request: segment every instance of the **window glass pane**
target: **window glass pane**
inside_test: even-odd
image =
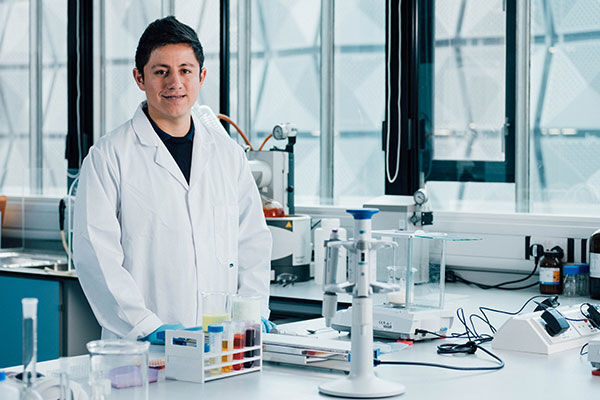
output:
[[[4,194],[20,195],[30,193],[30,150],[30,113],[30,70],[29,47],[30,30],[29,1],[15,0],[0,3],[0,191]],[[42,74],[41,78],[42,132],[37,133],[42,136],[42,194],[61,195],[66,192],[66,161],[64,157],[65,147],[67,103],[66,70],[67,49],[66,44],[66,27],[67,4],[66,0],[43,0],[41,9],[42,31]]]
[[[439,0],[435,2],[434,71],[434,133],[434,160],[446,160],[500,162],[505,161],[504,132],[506,88],[506,15],[502,8],[502,0],[487,1]],[[454,210],[492,212],[513,212],[515,199],[514,184],[469,182],[427,182],[432,208],[438,210]],[[426,172],[430,167],[424,166]]]
[[[367,199],[384,194],[384,154],[381,147],[381,126],[385,113],[385,2],[374,0],[354,0],[335,3],[335,58],[334,62],[335,114],[334,126],[336,133],[334,140],[334,194],[336,201],[342,204],[362,203]]]
[[[434,159],[439,160],[504,161],[503,125],[505,118],[505,14],[502,10],[502,0],[480,2],[461,0],[440,0],[435,2],[435,33],[434,56],[435,61],[434,96]]]
[[[531,83],[530,114],[531,130],[531,180],[533,212],[546,213],[599,215],[600,185],[600,114],[597,109],[600,102],[600,3],[593,1],[556,0],[548,1],[536,0],[532,2]]]
[[[43,51],[42,60],[43,65],[42,69],[43,145],[43,156],[42,165],[44,170],[43,179],[43,194],[61,196],[67,192],[66,173],[67,162],[65,158],[65,150],[67,127],[67,44],[65,39],[67,31],[67,0],[44,0],[42,4],[42,47]]]
[[[98,132],[97,137],[114,129],[131,118],[139,103],[145,99],[144,93],[138,88],[132,76],[132,70],[135,66],[135,53],[139,38],[149,23],[161,17],[161,0],[134,0],[126,2],[105,1],[105,52],[104,59],[106,72],[100,84],[105,88],[105,132]],[[190,0],[176,0],[174,4],[176,18],[194,28],[204,49],[207,78],[197,100],[197,104],[207,104],[218,112],[219,92],[219,0],[212,0],[200,2]]]
[[[271,131],[275,124],[281,122],[291,122],[298,130],[297,142],[295,146],[295,182],[296,204],[305,204],[311,201],[318,195],[319,185],[319,129],[320,79],[319,64],[320,50],[318,40],[320,33],[320,0],[270,0],[252,2],[251,65],[251,134],[254,147],[258,146]]]

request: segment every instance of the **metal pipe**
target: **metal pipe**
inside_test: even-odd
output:
[[[320,102],[320,192],[319,190],[321,204],[333,204],[334,190],[334,75],[334,20],[335,0],[321,0],[321,52],[320,85],[321,89]]]
[[[161,14],[163,17],[173,15],[175,14],[175,1],[173,0],[162,0],[161,3]]]
[[[43,134],[42,130],[43,126],[42,79],[42,0],[30,0],[29,5],[29,88],[29,106],[30,104],[29,117],[30,121],[29,126],[29,149],[30,189],[33,194],[41,194],[43,189],[43,176],[42,172],[43,162]]]
[[[515,51],[516,77],[515,104],[515,204],[516,212],[529,212],[531,203],[530,192],[530,136],[529,132],[530,68],[530,46],[531,34],[530,30],[531,8],[530,0],[517,1],[516,18],[516,47]]]
[[[251,70],[251,2],[239,0],[238,3],[238,9],[237,22],[238,26],[237,77],[237,122],[240,127],[247,135],[250,141],[252,137],[251,126],[251,78],[250,74]]]

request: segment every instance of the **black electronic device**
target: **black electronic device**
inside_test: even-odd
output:
[[[590,304],[588,304],[587,315],[588,318],[592,324],[595,328],[600,329],[600,313],[594,305]]]
[[[553,308],[548,308],[542,313],[541,317],[544,321],[546,330],[550,336],[557,336],[569,329],[570,325],[564,316],[557,310]]]
[[[534,310],[534,312],[546,310],[549,308],[555,308],[559,306],[560,304],[558,301],[558,296],[552,296],[547,298],[540,303],[539,302],[537,306]]]

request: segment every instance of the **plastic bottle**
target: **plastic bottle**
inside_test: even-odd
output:
[[[577,276],[579,272],[579,265],[568,264],[563,267],[563,276],[564,274],[563,282],[563,295],[569,297],[573,297],[577,296]]]
[[[20,390],[17,384],[6,379],[6,374],[4,371],[0,371],[0,398],[4,400],[20,400]]]
[[[600,230],[595,231],[590,238],[590,253],[589,257],[590,265],[590,298],[600,300]]]
[[[563,289],[563,265],[559,258],[559,252],[551,250],[546,250],[540,262],[539,268],[540,290],[540,294],[561,294]]]
[[[337,228],[339,237],[342,240],[346,240],[346,230],[339,227],[340,223],[340,219],[324,218],[321,221],[321,227],[315,229],[314,236],[314,276],[315,282],[319,285],[323,285],[324,273],[325,247],[324,248],[325,241],[329,239],[333,230]],[[346,250],[341,247],[339,252],[337,282],[342,282],[346,281]]]
[[[589,273],[590,271],[589,264],[579,264],[579,272],[577,276],[577,288],[578,296],[589,297]]]

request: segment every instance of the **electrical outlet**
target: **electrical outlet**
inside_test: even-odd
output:
[[[540,244],[544,247],[544,251],[550,251],[553,247],[558,246],[563,250],[564,254],[563,261],[566,261],[568,256],[568,238],[552,237],[547,237],[537,236],[533,235],[535,236],[531,236],[529,241],[530,245],[536,244]]]

